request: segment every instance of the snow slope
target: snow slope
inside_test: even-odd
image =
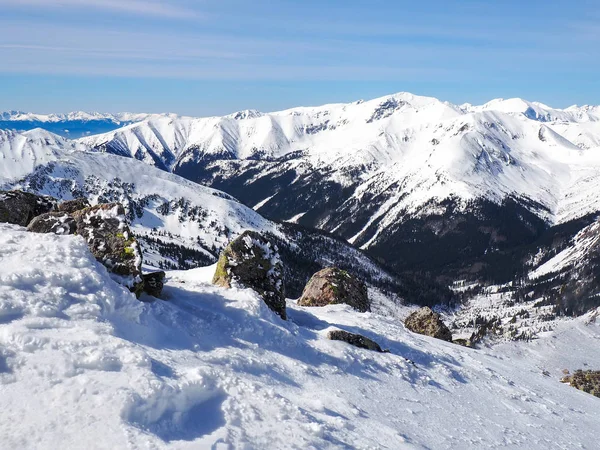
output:
[[[0,179],[4,180],[9,179],[17,179],[33,172],[37,166],[45,164],[58,158],[63,151],[86,150],[85,146],[77,144],[55,135],[41,130],[36,130],[24,133],[18,133],[14,131],[6,130],[0,130]]]
[[[7,448],[53,449],[58,448],[206,449],[367,448],[508,448],[553,449],[596,448],[600,422],[598,399],[559,383],[562,368],[600,367],[600,351],[595,343],[600,335],[598,324],[581,319],[564,322],[562,328],[533,344],[513,343],[500,348],[473,350],[409,333],[395,320],[371,313],[361,314],[341,306],[305,309],[288,300],[290,321],[281,321],[250,290],[226,290],[206,284],[211,268],[169,273],[166,288],[167,302],[142,303],[112,281],[104,268],[95,261],[80,238],[73,236],[33,235],[16,226],[0,225],[0,442]],[[364,333],[391,351],[381,355],[324,339],[330,327]]]
[[[522,99],[514,98],[512,99],[497,99],[480,106],[463,105],[465,111],[476,111],[493,110],[518,115],[523,115],[528,118],[539,122],[543,122],[549,127],[578,146],[585,149],[600,147],[600,106],[574,106],[564,109],[556,109],[537,102],[529,102]]]
[[[149,236],[197,250],[210,259],[234,237],[247,228],[277,233],[275,225],[226,194],[197,184],[131,159],[105,154],[85,152],[85,148],[43,130],[38,129],[23,133],[0,131],[0,189],[22,189],[63,199],[85,196],[93,203],[111,201],[117,201],[123,203],[132,221],[132,230],[139,236]],[[156,264],[165,258],[149,250],[145,257],[149,264]]]
[[[600,221],[597,220],[593,223],[585,227],[574,236],[572,242],[566,248],[536,267],[535,269],[529,272],[528,277],[533,280],[553,273],[557,273],[572,268],[583,267],[590,263],[590,254],[597,252],[598,247],[600,240]]]

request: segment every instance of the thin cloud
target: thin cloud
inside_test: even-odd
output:
[[[157,16],[182,19],[186,19],[197,18],[201,16],[199,11],[184,7],[172,1],[142,0],[0,0],[0,6],[4,6],[19,9],[25,9],[31,7],[35,7],[47,9],[62,9],[67,8],[104,10],[114,12],[121,12],[129,14],[145,16]]]

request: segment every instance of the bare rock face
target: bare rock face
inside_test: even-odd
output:
[[[357,347],[374,351],[379,352],[386,352],[374,341],[370,339],[359,334],[356,334],[341,330],[333,330],[329,331],[327,337],[331,340],[337,340],[345,342],[349,344]]]
[[[236,286],[251,288],[263,298],[268,307],[286,320],[286,307],[284,289],[283,268],[277,247],[270,242],[262,234],[252,231],[246,231],[227,246],[220,256],[213,280],[213,284],[229,288]]]
[[[64,212],[51,212],[42,214],[34,218],[29,224],[27,228],[28,231],[38,233],[52,233],[60,235],[68,235],[75,234],[77,230],[77,226],[74,219],[68,214]]]
[[[17,190],[11,191],[0,191],[0,222],[9,223],[26,227],[36,216],[52,211],[55,208],[56,202],[53,198],[45,196],[41,196]]]
[[[428,307],[423,307],[418,310],[410,314],[405,320],[405,324],[406,328],[413,332],[429,336],[446,341],[452,342],[452,334],[448,328],[441,319],[439,314],[436,313]]]
[[[58,205],[57,210],[61,212],[72,213],[87,208],[91,206],[86,198],[76,198],[78,199],[68,200],[63,202]]]
[[[305,287],[302,295],[297,304],[303,306],[324,306],[332,304],[347,304],[360,312],[365,312],[370,311],[370,301],[368,297],[367,287],[364,283],[345,271],[334,267],[330,267],[322,270],[313,275]]]

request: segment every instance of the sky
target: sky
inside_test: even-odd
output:
[[[495,98],[520,97],[562,108],[575,104],[600,104],[600,3],[596,0],[504,0],[500,1],[448,0],[301,0],[0,0],[0,110],[20,110],[43,113],[79,110],[110,112],[171,112],[195,116],[220,115],[246,109],[272,111],[293,107],[368,99],[403,91],[440,98],[451,102],[480,104]]]

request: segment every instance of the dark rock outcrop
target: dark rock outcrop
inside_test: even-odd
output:
[[[68,235],[75,234],[77,230],[77,226],[75,220],[68,214],[64,212],[51,212],[42,214],[34,218],[29,224],[27,228],[28,231],[38,233],[52,233],[60,235]]]
[[[87,199],[82,197],[77,199],[69,200],[63,202],[58,205],[57,210],[62,212],[73,213],[80,210],[87,208],[91,206]]]
[[[9,223],[26,227],[36,216],[52,211],[55,208],[56,202],[53,198],[45,196],[41,196],[17,190],[11,191],[0,191],[0,222]]]
[[[313,275],[307,284],[300,299],[298,300],[298,304],[302,306],[324,306],[334,304],[347,304],[358,311],[363,312],[370,311],[370,302],[368,296],[367,288],[364,283],[345,271],[334,267],[330,267],[322,270]]]
[[[359,334],[356,334],[341,330],[333,330],[328,332],[327,337],[331,340],[337,340],[345,342],[349,344],[357,347],[374,351],[379,352],[386,352],[374,341]]]
[[[268,307],[286,320],[286,307],[284,290],[283,269],[277,247],[259,233],[252,231],[246,231],[227,246],[220,256],[213,280],[213,284],[229,288],[237,285],[255,290],[264,300]]]
[[[164,286],[164,280],[166,275],[164,271],[160,271],[156,272],[148,273],[142,275],[142,279],[144,284],[143,290],[148,294],[154,297],[160,298],[161,293]]]
[[[413,332],[429,336],[446,341],[452,342],[452,334],[448,328],[441,319],[440,315],[436,313],[428,307],[423,307],[418,310],[413,312],[406,318],[404,323],[407,329]]]

